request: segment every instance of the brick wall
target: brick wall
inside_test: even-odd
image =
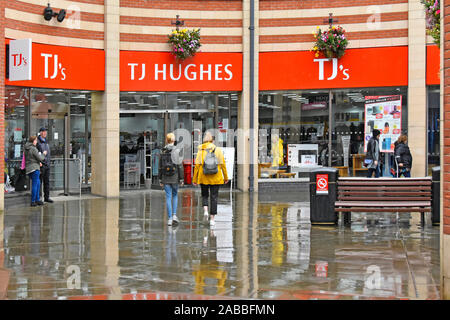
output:
[[[444,155],[442,162],[444,177],[442,184],[443,188],[444,201],[443,206],[444,210],[443,215],[443,230],[444,234],[450,235],[450,179],[447,178],[450,176],[450,152],[450,1],[446,0],[444,3],[445,6],[444,11],[444,23],[441,27],[441,32],[445,32],[443,47],[444,53],[444,108],[443,117],[444,139],[443,151]]]

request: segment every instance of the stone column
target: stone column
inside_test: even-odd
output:
[[[426,38],[425,13],[423,4],[416,0],[409,0],[408,25],[408,44],[409,48],[408,53],[409,68],[408,77],[408,141],[413,159],[412,176],[426,176],[427,152],[427,113],[426,78]]]
[[[426,176],[427,152],[427,135],[427,118],[426,77],[426,36],[424,7],[419,1],[409,0],[408,39],[409,51],[408,64],[409,68],[408,89],[408,141],[414,161],[413,160],[412,176]]]
[[[250,32],[249,28],[250,24],[250,0],[243,0],[243,37],[242,41],[243,45],[243,87],[242,94],[239,101],[238,114],[238,122],[239,134],[237,135],[238,161],[237,169],[238,173],[237,187],[243,191],[248,191],[249,187],[250,153],[250,148],[253,148],[254,155],[253,159],[254,165],[254,191],[257,192],[258,188],[257,178],[258,168],[257,161],[258,153],[258,87],[259,39],[258,41],[259,34],[258,30],[259,22],[259,0],[254,0],[255,6],[255,17],[254,21],[255,27],[254,66],[254,92],[250,93]],[[250,142],[250,94],[254,94],[254,139],[253,143]]]
[[[120,119],[119,121],[120,103],[120,88],[119,84],[120,35],[119,27],[120,21],[120,0],[107,0],[105,3],[105,92],[92,93],[92,110],[91,114],[92,132],[92,193],[107,197],[118,197],[120,185],[120,169],[119,160],[120,156],[119,141]]]
[[[441,251],[441,299],[450,299],[450,178],[450,108],[450,38],[447,36],[450,32],[450,0],[441,0],[441,80],[440,84],[441,100],[440,130],[441,138],[441,203],[441,223],[440,227],[441,243],[440,247]]]

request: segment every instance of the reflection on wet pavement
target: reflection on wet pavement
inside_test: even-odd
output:
[[[439,227],[420,226],[420,216],[415,214],[352,214],[352,226],[318,227],[310,225],[308,196],[297,194],[266,198],[236,192],[232,194],[232,202],[228,192],[221,193],[215,229],[204,223],[199,191],[184,189],[179,196],[179,224],[171,227],[166,225],[164,194],[158,191],[122,193],[120,199],[107,200],[102,198],[59,202],[36,208],[22,207],[8,208],[4,214],[0,214],[0,299],[249,299],[439,299]]]

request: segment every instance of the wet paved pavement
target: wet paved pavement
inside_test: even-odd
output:
[[[231,203],[229,192],[221,192],[216,226],[212,230],[204,223],[199,191],[184,189],[179,196],[178,216],[181,220],[178,226],[168,227],[163,193],[158,191],[138,192],[122,192],[120,199],[110,200],[92,197],[82,200],[60,201],[37,208],[18,206],[8,208],[4,214],[0,214],[0,299],[250,299],[439,299],[439,227],[432,227],[429,221],[425,227],[420,227],[420,214],[352,214],[352,227],[319,227],[310,225],[308,194],[259,195],[250,200],[248,194],[233,192]]]

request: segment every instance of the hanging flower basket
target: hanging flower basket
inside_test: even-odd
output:
[[[200,40],[200,29],[189,30],[187,29],[180,30],[173,30],[171,34],[169,34],[168,38],[168,42],[172,47],[172,52],[178,60],[182,60],[194,56],[196,52],[197,52],[201,45]]]
[[[426,15],[426,26],[428,34],[433,37],[435,43],[440,47],[440,0],[421,0],[425,7]]]
[[[338,27],[333,26],[327,30],[323,31],[318,26],[316,31],[312,32],[316,41],[313,48],[311,50],[315,52],[315,57],[319,57],[321,52],[325,57],[330,58],[341,58],[345,53],[345,51],[348,45],[348,41],[345,35],[345,31],[342,27],[338,26]]]

